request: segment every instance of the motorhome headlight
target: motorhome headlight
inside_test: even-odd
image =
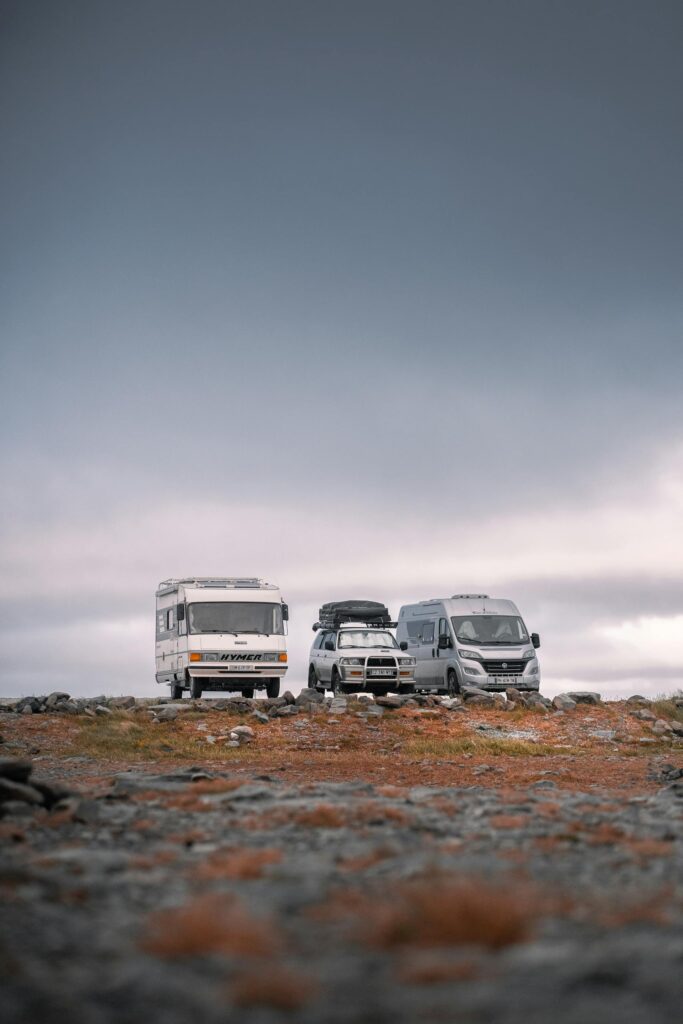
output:
[[[416,657],[403,657],[398,659],[400,665],[413,666],[416,664]]]
[[[350,657],[343,657],[339,659],[339,665],[354,666],[361,666],[363,663],[362,659],[358,658]]]
[[[458,649],[458,653],[460,657],[464,659],[477,660],[482,660],[482,655],[475,651],[468,650],[462,649]]]
[[[202,660],[202,655],[198,652],[190,652],[189,658],[190,662],[196,662]]]
[[[203,660],[208,661],[217,661],[219,658],[219,654],[216,652],[205,652],[203,656]]]

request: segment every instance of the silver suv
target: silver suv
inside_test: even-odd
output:
[[[362,623],[354,624],[349,623],[339,626],[321,627],[313,643],[309,658],[308,687],[322,689],[331,688],[334,694],[368,691],[378,696],[385,695],[390,691],[402,693],[413,693],[416,658],[404,653],[404,645],[399,645],[389,629],[370,626]]]

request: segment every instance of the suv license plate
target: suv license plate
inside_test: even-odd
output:
[[[373,677],[382,676],[380,677],[394,676],[395,673],[393,669],[385,668],[387,669],[370,669],[368,674]]]

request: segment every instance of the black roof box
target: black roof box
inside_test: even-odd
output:
[[[345,623],[354,622],[362,622],[369,626],[388,627],[393,625],[388,609],[384,604],[372,601],[356,600],[345,600],[347,601],[329,602],[321,606],[319,610],[319,622],[312,628],[335,628]]]

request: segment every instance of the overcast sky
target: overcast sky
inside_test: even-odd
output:
[[[347,596],[385,600],[395,615],[401,603],[473,589],[517,601],[529,628],[541,632],[544,690],[595,688],[607,695],[669,692],[683,686],[683,11],[680,0],[390,0],[239,0],[0,0],[0,290],[2,477],[0,576],[1,693],[154,693],[154,591],[160,578],[189,574],[261,575],[280,584],[291,608],[289,684],[303,684],[318,604]]]

